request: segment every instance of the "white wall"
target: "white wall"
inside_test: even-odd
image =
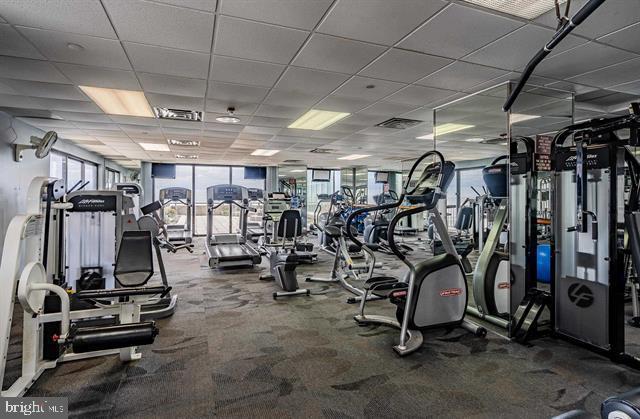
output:
[[[37,176],[49,176],[50,164],[49,157],[42,159],[37,159],[33,150],[24,150],[22,162],[14,162],[12,144],[28,144],[32,135],[42,137],[44,132],[10,116],[0,111],[0,256],[2,252],[5,234],[9,223],[14,216],[24,212],[26,203],[26,191],[32,179]],[[69,141],[59,139],[55,146],[54,150],[75,156],[98,164],[98,186],[103,188],[105,167],[109,167],[119,171],[126,178],[131,176],[131,172],[115,163],[87,150],[83,149]]]

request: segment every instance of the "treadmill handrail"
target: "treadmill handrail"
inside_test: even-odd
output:
[[[605,2],[605,0],[589,0],[572,18],[564,23],[552,37],[548,43],[534,55],[525,68],[516,86],[507,99],[503,106],[503,112],[509,111],[539,63],[543,61],[558,44]]]

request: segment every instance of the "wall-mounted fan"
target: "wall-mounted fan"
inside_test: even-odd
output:
[[[34,136],[31,137],[29,145],[18,144],[14,144],[14,160],[19,163],[24,158],[22,152],[27,149],[35,149],[35,154],[38,159],[42,159],[46,157],[59,137],[55,131],[49,131],[41,138]]]

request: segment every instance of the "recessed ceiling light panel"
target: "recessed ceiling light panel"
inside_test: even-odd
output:
[[[436,137],[440,135],[443,135],[463,130],[475,127],[472,125],[452,123],[447,123],[435,127],[435,133]]]
[[[272,156],[278,153],[281,150],[267,149],[256,149],[255,151],[251,153],[251,155],[256,156]]]
[[[350,115],[350,113],[329,111],[312,109],[293,122],[288,128],[314,130],[321,130],[329,126]]]
[[[223,116],[215,118],[216,121],[222,123],[236,123],[240,122],[240,119],[236,117],[232,116]]]
[[[339,157],[338,160],[355,160],[369,157],[372,155],[351,154],[353,155],[342,156],[344,157]]]
[[[166,152],[170,151],[169,147],[167,144],[159,143],[139,143],[139,144],[144,150],[151,151],[166,151]]]
[[[107,114],[146,117],[153,117],[154,115],[148,102],[143,92],[139,91],[135,91],[103,88],[88,86],[79,86],[81,90]]]
[[[510,114],[510,123],[513,124],[529,120],[540,118],[540,116],[538,115],[533,115],[521,114],[514,113]]]
[[[555,8],[554,0],[463,0],[469,3],[477,5],[493,10],[530,20],[534,19],[547,12]],[[566,3],[566,0],[560,0],[560,4]]]
[[[434,140],[434,134],[432,133],[417,137],[416,138],[416,139],[427,140]]]
[[[198,155],[190,155],[176,154],[175,157],[177,159],[198,159]]]

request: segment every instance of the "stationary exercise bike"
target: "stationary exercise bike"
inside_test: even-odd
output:
[[[409,270],[404,279],[400,280],[387,276],[372,277],[366,281],[360,307],[360,314],[354,317],[359,325],[377,324],[390,326],[401,330],[399,342],[393,349],[401,356],[407,355],[419,349],[423,341],[421,330],[444,327],[462,327],[478,336],[486,336],[486,329],[466,320],[465,314],[468,298],[467,284],[464,271],[459,257],[449,235],[446,225],[437,207],[438,201],[445,196],[447,188],[453,177],[455,166],[452,162],[446,161],[440,152],[430,151],[421,156],[414,164],[409,173],[398,203],[378,206],[369,210],[381,210],[400,206],[400,201],[409,204],[409,208],[398,212],[391,221],[387,233],[390,248],[397,257],[408,266]],[[427,211],[432,215],[434,224],[447,252],[419,262],[415,264],[409,261],[395,243],[394,235],[396,226],[402,218],[421,213]],[[365,314],[365,305],[369,294],[388,299],[396,306],[396,318]],[[436,156],[439,161],[427,165],[418,178],[414,181],[414,173],[419,165],[428,157]],[[366,248],[366,244],[360,242],[351,232],[349,224],[357,210],[347,222],[346,232],[354,242]]]
[[[270,266],[270,274],[260,276],[259,280],[275,280],[277,284],[281,287],[283,291],[273,293],[273,298],[298,295],[311,295],[310,289],[300,289],[298,285],[296,267],[301,262],[296,251],[297,239],[302,233],[302,222],[299,210],[287,210],[283,211],[277,224],[277,237],[282,239],[280,242],[276,241],[271,243],[267,243],[265,231],[265,239],[262,247],[268,255]],[[271,216],[266,212],[263,218],[265,222],[273,221]]]

